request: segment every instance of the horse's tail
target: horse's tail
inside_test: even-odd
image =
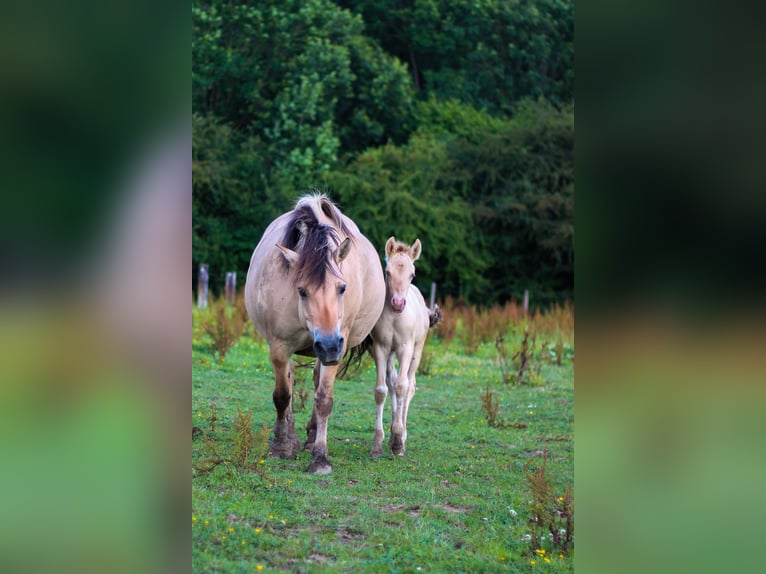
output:
[[[429,310],[429,328],[432,328],[436,326],[442,318],[442,312],[437,305],[433,310]]]
[[[356,373],[360,367],[365,354],[372,351],[373,341],[371,335],[368,335],[360,344],[346,351],[343,362],[337,373],[337,378],[344,378],[348,372],[349,368],[353,367],[352,373]]]

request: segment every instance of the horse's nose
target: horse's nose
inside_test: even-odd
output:
[[[339,335],[328,335],[316,334],[314,338],[313,349],[320,361],[325,365],[337,365],[340,360],[344,344],[344,338]]]
[[[402,298],[392,297],[391,304],[394,311],[399,312],[403,311],[405,307],[406,303],[406,299]]]

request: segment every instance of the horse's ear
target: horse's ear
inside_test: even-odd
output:
[[[422,249],[422,245],[419,239],[417,239],[409,249],[409,254],[413,261],[414,262],[420,257]]]
[[[298,254],[294,251],[281,245],[276,244],[276,246],[284,257],[290,267],[297,262],[298,258]]]
[[[346,238],[340,245],[337,249],[335,253],[335,258],[337,263],[342,262],[346,258],[350,251],[351,247],[351,242],[350,238]]]
[[[386,257],[390,259],[393,256],[396,242],[394,236],[391,236],[387,241],[385,245],[385,253]]]

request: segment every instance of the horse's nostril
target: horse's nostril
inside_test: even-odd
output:
[[[343,337],[340,337],[338,340],[338,345],[337,345],[339,350],[343,348],[344,344],[345,341]]]

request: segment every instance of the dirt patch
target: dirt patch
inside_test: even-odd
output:
[[[325,564],[333,560],[333,558],[328,556],[317,553],[313,553],[308,556],[308,561],[315,562],[321,564]]]
[[[545,450],[541,450],[538,449],[534,450],[523,450],[524,455],[535,456],[541,456],[547,453],[546,452]]]
[[[459,507],[449,504],[440,504],[434,506],[443,510],[450,513],[463,513],[468,511],[468,509]]]
[[[351,530],[344,530],[346,529],[337,531],[337,535],[340,541],[346,543],[357,541],[365,539],[364,534]]]

